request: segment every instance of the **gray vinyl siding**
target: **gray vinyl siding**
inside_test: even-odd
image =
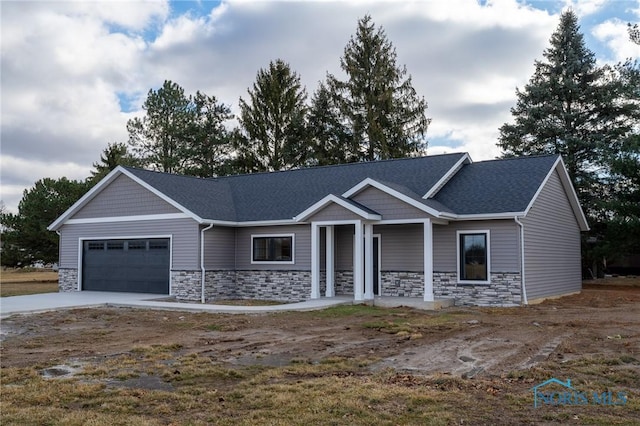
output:
[[[550,296],[580,291],[581,287],[581,246],[579,226],[561,183],[557,171],[554,171],[526,216],[522,221],[524,225],[525,273],[525,281],[528,299],[533,300]]]
[[[374,234],[380,234],[381,266],[382,271],[420,272],[424,270],[424,246],[423,242],[424,228],[422,224],[404,224],[402,225],[384,225],[374,226]]]
[[[433,225],[433,267],[435,272],[452,272],[457,271],[457,231],[490,230],[490,262],[491,272],[520,272],[519,228],[513,219],[505,220],[451,222],[447,225]]]
[[[179,210],[135,182],[125,175],[121,175],[108,185],[72,217],[72,219],[77,219],[107,217],[175,213],[179,213]]]
[[[235,261],[237,270],[311,270],[311,225],[288,225],[284,226],[256,227],[237,228],[236,233],[236,257]],[[252,258],[251,235],[279,235],[281,234],[294,234],[294,264],[285,263],[279,264],[255,264],[251,263]]]
[[[211,270],[231,270],[235,269],[235,257],[236,235],[236,229],[227,227],[214,226],[212,229],[205,231],[204,238],[204,254],[205,268]]]
[[[424,218],[429,217],[426,213],[388,194],[374,187],[369,187],[351,198],[357,202],[377,212],[382,215],[382,219],[386,220],[397,219],[407,219]]]
[[[338,226],[335,226],[334,230],[335,246],[335,264],[336,270],[344,271],[347,270],[353,270],[353,245],[355,228],[354,225],[342,225]]]
[[[61,228],[60,249],[60,268],[78,268],[79,252],[79,238],[92,238],[101,239],[163,236],[172,235],[172,269],[179,270],[192,270],[199,269],[199,228],[197,223],[190,219],[174,219],[172,220],[160,220],[82,224],[66,224]]]
[[[322,209],[317,213],[308,219],[309,222],[314,221],[321,221],[344,220],[358,220],[362,219],[362,217],[343,207],[335,203],[331,203],[326,207]]]

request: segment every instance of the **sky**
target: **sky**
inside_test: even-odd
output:
[[[416,91],[428,101],[427,117],[433,119],[427,133],[429,155],[447,152],[468,152],[474,161],[488,160],[500,154],[496,144],[499,126],[512,120],[510,109],[516,103],[516,88],[523,88],[533,74],[535,60],[541,60],[563,10],[570,7],[576,12],[587,47],[594,52],[599,65],[640,57],[640,47],[629,42],[626,24],[640,22],[640,0],[535,0],[325,1],[65,1],[0,1],[1,69],[0,197],[7,210],[15,213],[23,192],[43,177],[85,180],[109,142],[127,142],[126,122],[131,118],[143,115],[142,105],[150,89],[158,89],[166,79],[180,84],[188,95],[198,91],[214,96],[237,113],[238,98],[245,98],[259,71],[275,59],[284,59],[299,76],[310,98],[328,72],[341,77],[340,58],[361,17],[368,13],[396,48],[398,65],[406,65]]]

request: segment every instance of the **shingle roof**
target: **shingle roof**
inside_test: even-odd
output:
[[[298,169],[287,171],[230,176],[207,179],[180,176],[131,168],[126,169],[158,190],[204,219],[238,221],[288,220],[292,218],[329,194],[340,195],[367,178],[398,185],[393,188],[427,205],[433,204],[433,200],[424,200],[420,198],[466,154],[460,153],[421,157]]]
[[[465,154],[459,153],[331,166],[307,168],[288,171],[230,176],[206,179],[182,176],[131,168],[127,170],[153,187],[203,219],[241,222],[250,221],[289,220],[329,194],[340,195],[367,178],[373,179],[419,202],[439,211],[460,214],[483,214],[524,211],[558,156],[527,157],[516,159],[486,161],[466,165],[431,199],[422,199],[423,195],[445,175]]]
[[[508,159],[484,161],[464,165],[458,173],[437,193],[434,199],[446,206],[458,214],[487,214],[525,211],[538,189],[557,160],[559,155],[547,155],[545,156],[533,156]]]

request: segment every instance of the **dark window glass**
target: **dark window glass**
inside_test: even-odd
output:
[[[122,241],[108,241],[107,244],[107,250],[123,250],[124,248],[124,242]]]
[[[460,234],[460,279],[464,281],[487,281],[488,274],[487,267],[487,234],[483,233],[479,234]]]
[[[254,237],[253,242],[253,261],[273,261],[292,262],[292,237],[288,236],[289,237]]]
[[[133,241],[129,241],[128,244],[128,250],[146,250],[147,242],[143,240],[135,240]]]
[[[168,241],[158,240],[150,240],[149,243],[149,249],[151,250],[168,249],[169,245],[168,246]]]
[[[87,245],[87,250],[92,250],[90,251],[99,250],[104,250],[104,246],[105,246],[104,242],[88,242]]]

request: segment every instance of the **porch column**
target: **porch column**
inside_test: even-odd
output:
[[[363,230],[361,221],[357,221],[355,225],[355,233],[354,256],[354,268],[353,272],[354,286],[354,300],[359,301],[364,301],[363,289],[364,285],[363,269]]]
[[[326,232],[326,268],[325,266],[326,274],[326,291],[325,293],[326,297],[335,297],[335,287],[334,283],[335,279],[334,252],[334,226],[330,225],[325,228]]]
[[[434,301],[433,282],[433,236],[432,223],[430,219],[426,219],[423,225],[424,227],[424,284],[424,301],[430,302]]]
[[[315,223],[312,222],[311,227],[311,299],[316,299],[320,298],[320,227]]]
[[[364,274],[365,284],[364,300],[370,300],[374,298],[373,283],[373,225],[365,222],[364,229],[364,246],[365,258],[364,262],[365,272]]]

